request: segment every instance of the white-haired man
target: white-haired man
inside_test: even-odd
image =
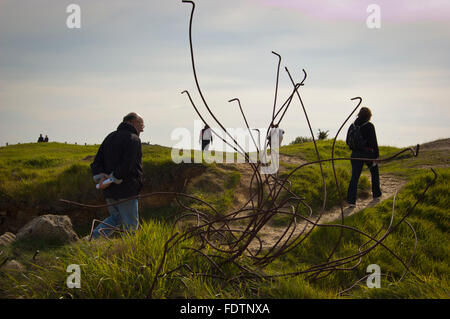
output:
[[[91,166],[91,168],[94,179],[99,185],[108,204],[114,204],[124,199],[138,195],[142,188],[142,150],[141,141],[139,137],[144,128],[144,119],[138,114],[133,112],[128,114],[123,118],[123,122],[118,126],[117,130],[109,134],[102,143]],[[138,199],[131,199],[115,205],[108,206],[110,216],[96,227],[92,234],[92,238],[97,238],[102,235],[107,237],[111,234],[113,227],[118,227],[122,226],[127,231],[133,232],[139,228]],[[102,183],[108,178],[112,179],[113,183]]]

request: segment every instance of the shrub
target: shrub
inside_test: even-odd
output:
[[[306,137],[300,136],[298,137],[288,145],[301,144],[307,142],[312,142],[312,138],[310,137]]]
[[[320,128],[318,131],[318,140],[324,140],[328,138],[328,132],[330,131],[326,130],[328,131],[322,131]]]

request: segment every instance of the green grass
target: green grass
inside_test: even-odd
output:
[[[390,281],[382,278],[381,289],[368,289],[363,284],[350,292],[352,298],[449,298],[449,220],[444,208],[448,203],[448,196],[434,196],[443,193],[448,195],[450,170],[439,171],[439,179],[422,202],[408,219],[417,232],[419,243],[411,268],[420,279],[408,274],[403,281],[398,282],[404,270],[400,263],[380,246],[367,256],[355,271],[338,271],[323,279],[312,283],[308,282],[304,276],[247,282],[241,285],[230,285],[222,289],[222,280],[201,276],[195,276],[186,271],[179,272],[177,276],[169,276],[159,279],[151,297],[159,298],[336,298],[338,293],[366,274],[365,270],[368,265],[374,263],[380,266],[383,274],[389,275]],[[171,228],[165,223],[149,219],[134,236],[127,236],[109,241],[80,242],[60,247],[32,246],[17,241],[11,249],[19,249],[29,271],[24,276],[8,272],[0,272],[1,297],[47,298],[143,298],[147,296],[163,253],[164,242],[171,236]],[[265,274],[271,275],[303,269],[318,263],[325,261],[339,233],[338,229],[318,228],[305,243],[291,253],[279,259],[265,270]],[[203,274],[218,275],[217,271],[202,257],[185,248],[195,246],[191,239],[169,251],[162,273],[187,263],[196,271]],[[367,209],[347,219],[345,224],[373,234],[382,226],[386,226],[391,216],[392,199],[373,208]],[[418,193],[431,179],[429,173],[424,173],[414,179],[398,196],[395,223],[413,203]],[[402,224],[384,243],[405,260],[410,257],[414,243],[413,234]],[[345,231],[341,248],[337,251],[336,258],[357,252],[359,247],[367,239],[350,231]],[[81,265],[81,289],[68,289],[65,284],[68,274],[65,267],[73,263]],[[45,250],[31,263],[31,255],[37,247]],[[230,276],[238,270],[229,266],[226,271]],[[243,257],[240,262],[250,265]]]
[[[305,143],[288,145],[280,147],[280,153],[286,155],[297,156],[307,161],[313,161],[317,160],[317,156],[314,144],[313,142],[307,142]],[[316,141],[317,146],[321,159],[330,159],[331,157],[333,146],[333,140],[328,139],[326,140],[322,140]],[[350,157],[351,152],[345,142],[341,140],[337,140],[335,144],[334,153],[334,158],[346,158]],[[379,146],[380,157],[386,157],[391,155],[400,150],[394,147],[388,146]],[[337,164],[342,162],[338,161]]]
[[[296,144],[284,146],[280,148],[280,153],[291,156],[295,156],[309,162],[316,161],[318,160],[316,150],[313,142],[305,142],[307,143]],[[379,164],[380,172],[398,173],[398,175],[404,175],[403,172],[409,168],[409,166],[405,167],[405,164],[415,167],[419,165],[416,161],[410,161],[412,155],[408,153],[400,156],[400,157],[388,162],[382,162]],[[320,140],[316,142],[321,160],[332,159],[333,140]],[[343,140],[337,140],[334,149],[334,158],[350,158],[351,151]],[[402,149],[389,146],[379,146],[380,158],[387,158],[393,155]],[[350,160],[338,160],[334,162],[336,167],[341,167],[351,172]],[[325,166],[331,165],[331,161],[322,163]]]
[[[446,153],[434,150],[423,150],[419,152],[419,156],[411,160],[413,156],[410,152],[406,152],[387,162],[379,162],[380,174],[387,173],[396,175],[402,177],[412,177],[420,172],[423,167],[435,165],[448,160]],[[280,148],[280,153],[292,156],[296,156],[306,161],[314,161],[318,160],[313,142],[304,142],[306,143],[288,145]],[[333,143],[333,139],[316,141],[321,159],[331,159]],[[334,155],[335,158],[349,158],[352,153],[344,141],[338,139],[335,144]],[[379,146],[380,159],[387,158],[402,150],[402,148],[387,146]],[[335,161],[335,166],[344,168],[350,170],[350,161],[346,160]],[[323,165],[329,165],[327,163]]]
[[[123,298],[144,297],[148,294],[163,254],[164,243],[169,239],[171,233],[169,227],[156,221],[150,221],[142,226],[135,236],[124,235],[122,238],[109,241],[103,239],[91,242],[80,242],[55,249],[49,254],[39,257],[36,262],[29,262],[25,265],[31,270],[28,275],[30,279],[26,285],[18,285],[24,279],[18,274],[2,273],[2,280],[9,280],[15,283],[3,292],[5,297],[43,298]],[[160,298],[177,295],[179,287],[183,284],[177,279],[165,279],[159,281],[153,292],[153,297]],[[192,258],[188,250],[174,249],[166,257],[166,262],[163,271],[187,262]],[[81,268],[81,289],[69,289],[66,285],[67,274],[66,269],[69,264],[78,264]],[[188,240],[185,244],[189,246],[192,242]]]
[[[164,254],[164,245],[172,235],[172,228],[167,223],[150,220],[143,224],[134,236],[126,235],[110,240],[102,239],[90,242],[82,241],[64,246],[49,248],[48,243],[39,244],[20,241],[15,243],[9,250],[21,249],[22,256],[20,260],[27,268],[27,274],[22,274],[11,271],[0,271],[0,297],[7,298],[143,298],[150,296],[154,298],[194,298],[229,297],[248,294],[249,288],[238,285],[230,285],[225,289],[221,289],[224,280],[215,278],[221,273],[201,255],[194,253],[188,248],[195,247],[194,239],[189,239],[177,244],[166,252],[164,265],[160,270],[160,274],[175,269],[182,265],[187,265],[191,268],[182,268],[171,275],[159,277],[152,290],[153,282]],[[71,289],[65,284],[69,274],[66,270],[70,264],[79,264],[81,272],[81,289]],[[228,274],[238,273],[239,269],[232,264],[224,268]],[[33,262],[31,256],[35,248],[44,249]],[[195,272],[203,275],[193,275],[190,270]]]
[[[291,190],[305,201],[313,210],[315,214],[322,208],[324,196],[323,180],[321,174],[320,166],[316,165],[306,166],[298,170],[288,178],[292,185]],[[342,167],[336,167],[336,174],[339,186],[337,186],[335,180],[333,171],[330,164],[324,164],[323,169],[325,179],[326,191],[326,195],[325,209],[329,209],[340,204],[341,198],[344,203],[347,195],[347,187],[351,177],[349,170]],[[358,198],[364,198],[369,196],[370,184],[367,176],[361,176],[358,186]],[[284,226],[291,221],[292,217],[285,215],[275,215],[273,220],[275,225]],[[309,216],[309,209],[302,205],[298,205],[297,212],[305,216]],[[285,165],[289,170],[280,174],[280,178],[286,178],[291,170],[295,168],[295,165]],[[340,193],[337,191],[339,187]]]
[[[219,168],[216,164],[212,164],[205,173],[192,183],[193,184],[187,188],[187,193],[200,199],[208,203],[219,213],[225,213],[232,205],[234,198],[234,192],[240,180],[240,173],[237,171],[231,171]],[[212,214],[211,209],[206,205],[198,201],[188,200],[187,202],[190,207],[197,209],[206,213]]]
[[[428,191],[423,202],[419,204],[408,218],[418,237],[417,249],[410,268],[416,275],[408,274],[399,282],[404,270],[402,264],[380,245],[371,252],[354,271],[336,271],[321,280],[310,282],[305,275],[259,280],[246,280],[223,287],[223,280],[212,277],[195,275],[184,269],[158,280],[152,294],[152,298],[339,298],[338,293],[366,275],[366,267],[370,264],[379,264],[383,275],[380,289],[368,289],[363,281],[348,293],[350,298],[449,298],[449,270],[450,222],[448,212],[450,205],[450,168],[437,168],[438,180]],[[45,241],[19,241],[5,248],[0,263],[8,256],[22,262],[28,271],[23,274],[0,270],[0,298],[145,298],[148,294],[163,254],[164,244],[171,235],[170,217],[177,213],[175,206],[170,205],[149,212],[141,228],[134,236],[89,242],[82,241],[61,247],[60,243]],[[49,201],[67,194],[85,201],[95,200],[92,195],[76,188],[92,187],[88,164],[83,158],[96,152],[96,146],[78,146],[50,143],[46,145],[33,144],[17,147],[0,148],[2,191],[14,201],[20,193],[31,204],[44,197]],[[264,269],[253,268],[255,272],[268,275],[299,271],[326,260],[340,233],[338,228],[318,227],[303,244]],[[426,156],[432,153],[424,153],[416,159],[408,156],[379,166],[382,172],[402,175],[409,181],[397,196],[394,224],[409,210],[432,177],[431,172],[420,166],[435,163],[442,155],[433,153],[432,161]],[[203,173],[192,180],[189,193],[208,201],[220,212],[226,211],[232,203],[234,191],[240,179],[238,171],[225,169],[220,165],[207,165]],[[170,165],[170,149],[156,146],[144,146],[144,172],[153,178],[153,188],[182,174],[182,166]],[[346,218],[345,224],[374,235],[382,227],[386,228],[391,218],[393,198]],[[199,274],[218,275],[217,270],[203,257],[187,249],[197,245],[190,239],[169,250],[162,273],[187,263]],[[291,177],[293,189],[315,207],[322,205],[322,184],[318,164],[300,170]],[[414,235],[406,224],[402,224],[383,242],[407,263],[414,246]],[[334,259],[356,253],[368,238],[346,229],[343,233],[342,245],[337,249]],[[299,156],[307,160],[315,160],[313,143],[282,147],[282,153]],[[65,284],[68,274],[65,268],[70,264],[79,264],[81,268],[81,289],[68,289]],[[327,208],[339,201],[330,163],[324,167],[328,195]],[[338,177],[341,183],[341,190],[345,190],[350,174],[348,161],[336,162]],[[319,141],[320,150],[324,158],[330,158],[331,141]],[[349,152],[343,142],[339,141],[336,156],[348,156]],[[387,156],[399,150],[395,148],[381,147],[381,156]],[[226,274],[231,277],[240,271],[231,265],[224,268]],[[186,202],[197,209],[207,211],[205,206],[193,201]],[[368,179],[362,178],[362,191],[368,191]],[[22,179],[14,179],[11,171],[22,172]],[[250,260],[241,256],[240,262],[250,268]],[[72,178],[72,186],[65,188],[63,181]],[[41,250],[35,261],[31,258],[37,249]],[[14,181],[4,182],[5,175]]]
[[[351,296],[357,298],[449,298],[450,291],[448,285],[450,272],[449,261],[449,252],[450,244],[448,207],[449,207],[449,186],[450,169],[440,169],[437,182],[429,190],[424,199],[407,219],[415,229],[418,237],[418,247],[412,263],[411,268],[420,279],[408,274],[405,281],[398,282],[404,271],[402,264],[383,248],[379,246],[367,256],[355,271],[338,271],[325,278],[314,283],[313,287],[319,291],[337,294],[348,287],[366,274],[366,267],[370,264],[378,264],[381,268],[381,272],[391,278],[389,282],[383,277],[380,289],[368,289],[363,281],[359,289],[354,289]],[[300,270],[321,262],[325,261],[339,235],[339,229],[319,228],[312,233],[308,241],[290,254],[278,261],[271,267],[274,272],[282,265],[285,272]],[[375,207],[366,209],[346,219],[346,225],[355,227],[374,235],[382,226],[386,229],[391,217],[393,198],[383,202]],[[416,200],[418,195],[431,180],[432,174],[427,172],[418,175],[399,193],[396,204],[394,224],[403,216]],[[406,224],[402,224],[399,228],[386,239],[384,243],[407,262],[411,255],[414,245],[414,236]],[[336,258],[347,256],[358,252],[359,246],[366,242],[367,238],[345,229],[342,247],[337,251]]]
[[[19,206],[49,208],[59,207],[58,200],[62,198],[85,203],[96,203],[101,200],[99,193],[95,188],[91,173],[90,166],[99,146],[90,146],[72,145],[57,143],[33,143],[29,144],[14,145],[0,148],[0,196],[11,206]],[[148,188],[157,188],[164,184],[175,183],[174,178],[180,175],[180,171],[188,169],[186,165],[177,165],[172,161],[170,148],[154,145],[143,145],[143,157],[144,185]]]
[[[292,185],[292,191],[300,197],[304,198],[305,202],[316,212],[322,207],[324,195],[323,181],[319,164],[314,164],[305,166],[295,171],[289,178]],[[326,162],[322,163],[322,167],[325,178],[326,192],[327,196],[325,209],[329,209],[340,204],[341,198],[344,203],[347,193],[347,189],[351,176],[351,168],[350,161],[335,161],[335,168],[336,176],[338,183],[337,187],[331,162]],[[289,145],[281,148],[280,153],[301,158],[307,161],[313,161],[317,160],[315,148],[313,142],[308,142],[304,143]],[[370,194],[370,185],[367,171],[365,171],[361,177],[358,186],[358,198],[367,198]],[[331,158],[332,140],[320,140],[317,144],[321,159],[327,159]],[[343,141],[337,141],[335,148],[335,157],[350,157],[350,151]],[[291,217],[284,215],[276,215],[273,220],[275,225],[284,226],[291,221]],[[278,175],[282,178],[286,178],[289,174],[297,165],[282,163],[280,164],[288,170]],[[296,212],[308,215],[310,211],[301,204]],[[387,153],[391,153],[397,149],[387,147],[382,147],[383,152]]]

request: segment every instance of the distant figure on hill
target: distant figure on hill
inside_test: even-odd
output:
[[[94,181],[99,184],[98,188],[102,190],[108,204],[113,204],[121,200],[138,195],[142,188],[142,148],[139,136],[145,127],[143,118],[138,113],[129,113],[123,118],[123,122],[118,126],[117,130],[109,134],[102,143],[91,166]],[[110,216],[97,226],[92,234],[93,239],[97,238],[101,235],[109,236],[112,232],[111,227],[117,227],[122,226],[128,231],[133,232],[139,228],[138,199],[130,199],[130,200],[108,207]]]
[[[44,142],[48,142],[49,140],[48,136],[46,135],[44,139]]]
[[[358,114],[357,118],[348,131],[346,141],[352,150],[351,158],[368,158],[375,159],[379,157],[379,152],[376,134],[374,125],[370,121],[372,114],[369,108],[363,107]],[[356,206],[357,190],[357,186],[364,164],[365,164],[369,167],[371,175],[372,189],[372,194],[374,199],[379,198],[382,194],[380,187],[379,171],[378,164],[372,161],[364,161],[351,159],[352,171],[352,176],[349,184],[347,198],[347,203],[352,207]]]
[[[41,133],[40,135],[37,142],[39,143],[44,142],[44,139]]]
[[[267,162],[266,153],[267,155],[267,148],[270,147],[271,165],[274,174],[278,174],[279,162],[279,148],[281,145],[285,131],[279,128],[277,124],[271,124],[269,132],[267,138],[267,142],[265,145],[263,158],[264,162]]]
[[[204,128],[202,129],[200,133],[200,137],[199,141],[201,145],[202,149],[208,151],[209,149],[209,145],[212,144],[213,139],[212,136],[212,132],[208,124],[205,124]]]
[[[278,125],[279,124],[272,124],[271,127],[271,131],[270,129],[269,134],[267,137],[268,142],[267,142],[269,147],[271,147],[271,144],[272,138],[278,137],[278,142],[279,140],[278,146],[282,146],[281,145],[284,135],[285,131],[284,130],[279,128]]]

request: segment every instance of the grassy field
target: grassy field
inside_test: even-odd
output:
[[[401,277],[404,271],[402,264],[380,246],[373,251],[356,271],[351,272],[335,272],[314,284],[317,293],[322,292],[327,292],[335,295],[365,275],[365,268],[370,264],[379,264],[383,274],[389,275],[389,282],[386,278],[382,278],[381,289],[368,289],[363,281],[360,289],[356,289],[351,292],[351,297],[362,298],[449,298],[449,250],[450,238],[449,234],[450,220],[448,215],[449,199],[449,186],[450,169],[444,169],[439,171],[438,179],[425,196],[425,200],[415,208],[408,220],[417,232],[418,244],[417,251],[412,263],[412,269],[418,277],[407,274],[407,280],[397,282]],[[272,267],[273,271],[282,266],[285,271],[298,271],[326,258],[339,234],[339,229],[321,228],[314,232],[306,244],[301,246],[291,254],[277,261]],[[356,227],[369,233],[375,233],[380,229],[386,229],[391,217],[393,199],[382,202],[375,207],[366,209],[346,219],[346,225]],[[411,181],[397,196],[394,224],[402,218],[411,207],[420,193],[432,179],[432,174],[422,173],[414,177]],[[406,261],[411,255],[414,244],[414,235],[404,223],[387,239],[385,244]],[[342,249],[337,252],[336,258],[347,256],[358,251],[358,248],[366,242],[367,238],[346,230],[344,233]],[[305,293],[300,289],[296,291],[289,287],[289,281],[282,280],[275,285],[281,290],[272,293],[273,297],[281,298],[286,289],[291,289],[292,297],[303,298]]]
[[[409,273],[400,281],[404,271],[403,265],[381,246],[373,250],[354,271],[336,271],[321,280],[311,281],[305,275],[267,279],[250,279],[237,284],[223,285],[223,280],[213,277],[219,273],[207,260],[189,249],[195,244],[189,240],[175,246],[168,253],[161,273],[187,263],[193,272],[207,274],[212,276],[193,275],[189,270],[181,272],[182,276],[170,275],[159,279],[154,285],[153,280],[164,252],[164,244],[172,235],[171,220],[164,217],[177,212],[173,204],[160,208],[148,214],[136,235],[91,242],[81,241],[68,245],[42,241],[19,241],[1,249],[0,265],[6,256],[20,261],[28,269],[24,274],[0,270],[0,297],[17,298],[241,298],[449,298],[449,219],[448,215],[450,168],[442,167],[437,169],[438,179],[429,189],[424,199],[412,212],[408,220],[417,233],[418,245],[410,266],[415,275]],[[1,195],[11,201],[25,201],[22,205],[46,205],[62,196],[85,202],[97,202],[101,200],[92,188],[87,157],[95,154],[97,146],[79,146],[50,143],[0,147]],[[398,174],[407,179],[408,183],[397,195],[394,223],[409,211],[423,189],[431,181],[433,174],[424,166],[436,164],[442,153],[431,151],[424,157],[413,158],[408,155],[388,163],[379,164],[381,173]],[[339,229],[317,228],[303,244],[264,269],[252,268],[256,273],[271,276],[302,270],[325,260],[339,234]],[[231,206],[240,175],[237,170],[223,170],[218,164],[207,165],[203,174],[193,178],[187,189],[188,193],[210,202],[218,211],[225,212]],[[371,233],[387,227],[391,217],[393,200],[389,199],[372,208],[368,208],[346,219],[346,224]],[[170,157],[170,149],[157,146],[144,146],[144,170],[147,177],[152,176],[150,183],[159,183],[157,179],[174,172]],[[321,205],[321,182],[319,166],[315,165],[299,171],[292,177],[293,189],[303,193],[316,208]],[[414,248],[414,235],[405,224],[401,224],[384,242],[407,263]],[[383,275],[380,289],[368,289],[363,281],[346,295],[340,297],[340,293],[365,275],[368,264],[379,264]],[[343,243],[336,253],[336,258],[358,252],[359,247],[368,241],[364,236],[346,230],[343,234]],[[316,159],[313,143],[283,146],[282,153],[311,161]],[[66,267],[70,264],[79,264],[82,272],[82,289],[69,289],[66,285],[67,274]],[[335,205],[338,201],[330,162],[324,166],[330,199],[326,206]],[[349,177],[349,161],[336,162],[337,173],[344,189]],[[319,141],[321,156],[330,159],[332,141]],[[338,140],[335,157],[348,157],[349,153],[344,143]],[[392,147],[380,147],[380,156],[385,157],[399,150]],[[239,273],[238,267],[229,266],[224,270],[229,277]],[[193,201],[187,205],[200,210],[208,210],[205,206]],[[250,260],[242,255],[239,262],[251,268]],[[367,191],[369,183],[366,177],[361,184],[361,191]],[[32,260],[37,248],[40,252],[37,259]],[[70,184],[62,183],[72,178]]]
[[[90,165],[99,147],[90,145],[86,146],[57,143],[32,143],[28,144],[14,145],[0,148],[0,194],[12,204],[22,204],[30,207],[55,203],[60,198],[66,198],[86,202],[98,200],[91,176]],[[150,177],[156,174],[156,170],[161,170],[173,164],[170,155],[170,149],[165,147],[143,145],[143,159],[145,175]]]

